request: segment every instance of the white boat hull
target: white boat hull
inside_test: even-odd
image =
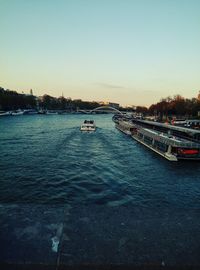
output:
[[[80,131],[87,132],[94,132],[96,130],[96,126],[93,120],[85,120],[83,124],[82,125],[81,124]]]
[[[22,112],[18,112],[14,113],[16,112],[12,112],[12,116],[17,116],[25,114]]]
[[[90,128],[92,127],[87,128],[85,127],[81,127],[80,130],[83,131],[89,132],[93,132],[97,129],[95,128]]]
[[[174,155],[167,152],[162,152],[157,149],[156,149],[151,146],[147,144],[136,136],[134,135],[132,135],[133,140],[134,139],[148,148],[160,155],[170,161],[178,161],[178,160]]]
[[[4,113],[0,113],[0,116],[9,116],[13,114],[10,112],[2,112]]]
[[[117,125],[116,124],[116,128],[125,134],[129,136],[131,136],[131,131],[127,130],[125,130],[121,128]]]

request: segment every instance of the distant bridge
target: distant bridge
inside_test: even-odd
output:
[[[122,114],[122,112],[115,108],[110,106],[100,106],[96,108],[91,110],[79,110],[77,111],[82,112],[88,114],[95,112],[99,112],[97,111],[104,112],[109,112],[107,113],[111,112],[115,112],[121,114]]]

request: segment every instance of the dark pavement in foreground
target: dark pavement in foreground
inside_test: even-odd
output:
[[[39,205],[1,204],[0,209],[0,259],[1,269],[95,269],[122,269],[126,268],[135,269],[165,269],[169,268],[190,269],[200,269],[200,215],[199,210],[178,209],[170,210],[157,207],[157,211],[145,208],[139,209],[133,206],[97,205],[78,205],[71,207],[63,207],[63,205]]]

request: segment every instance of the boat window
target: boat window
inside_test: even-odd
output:
[[[165,144],[156,140],[155,139],[154,145],[157,149],[162,151],[165,152],[167,151],[168,145]]]

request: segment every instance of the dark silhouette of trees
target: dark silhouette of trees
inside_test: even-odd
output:
[[[82,110],[91,110],[101,105],[98,104],[100,103],[95,102],[83,101],[80,99],[72,100],[69,98],[65,98],[62,96],[58,98],[53,97],[48,95],[45,95],[39,98],[39,107],[44,109],[51,110],[59,110],[76,111],[77,109]]]
[[[149,108],[149,114],[156,116],[160,119],[159,120],[169,119],[175,116],[178,118],[181,117],[181,118],[185,117],[188,118],[197,117],[198,113],[199,110],[200,112],[200,102],[198,99],[194,98],[190,99],[186,99],[179,95],[177,95],[173,97],[174,98],[168,97],[163,99],[159,102],[155,104],[152,104]]]
[[[5,88],[0,87],[0,109],[3,110],[15,110],[20,108],[21,109],[31,109],[36,107],[36,97],[35,97],[31,95],[20,94],[15,91],[7,90],[3,89]]]
[[[20,94],[15,91],[9,90],[5,90],[4,88],[0,87],[0,110],[15,110],[20,108],[21,109],[36,109],[40,108],[46,110],[57,110],[74,111],[78,109],[83,110],[90,110],[94,109],[99,106],[101,105],[97,102],[82,101],[81,99],[72,100],[71,98],[66,98],[63,96],[57,98],[46,94],[41,97],[37,97],[32,95],[32,94],[27,95],[25,94]],[[33,93],[32,89],[30,93]]]
[[[77,109],[82,110],[91,110],[101,105],[97,102],[83,101],[79,99],[72,100],[71,98],[66,98],[63,96],[57,98],[46,94],[41,97],[37,97],[31,94],[20,94],[15,91],[11,90],[6,90],[0,86],[0,110],[6,110],[27,109],[36,109],[40,108],[46,110],[53,110],[76,111]],[[173,98],[169,96],[165,98],[163,98],[158,102],[156,104],[152,104],[149,108],[142,106],[137,106],[135,110],[137,113],[141,113],[146,116],[147,114],[156,116],[160,120],[172,119],[174,116],[183,118],[190,118],[197,117],[200,111],[200,101],[198,98],[186,99],[179,95],[175,95]],[[128,109],[120,107],[120,110],[125,110],[134,111],[133,107]],[[33,93],[32,89],[30,93]]]
[[[59,106],[59,104],[58,99],[46,94],[42,96],[39,100],[39,107],[45,109],[52,110],[56,109],[60,109]]]
[[[136,113],[142,113],[144,115],[148,113],[148,108],[147,108],[143,106],[137,106],[136,109]]]

